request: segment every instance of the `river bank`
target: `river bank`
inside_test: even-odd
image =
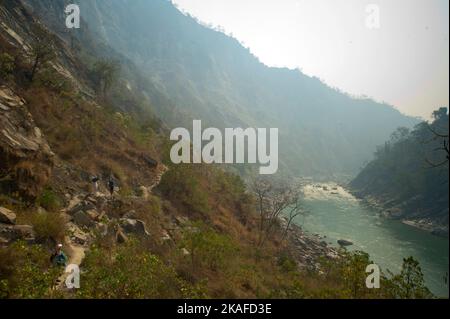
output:
[[[361,200],[363,204],[374,210],[384,218],[398,220],[404,224],[430,233],[433,235],[448,238],[449,236],[449,229],[448,225],[442,225],[430,218],[424,217],[407,217],[408,210],[402,207],[406,207],[406,205],[399,204],[392,207],[392,200],[382,200],[370,195],[366,195],[355,190],[349,189],[349,192],[355,197]]]
[[[348,239],[354,244],[346,248],[351,251],[359,249],[370,254],[372,260],[384,270],[388,269],[394,273],[400,272],[403,259],[412,256],[419,261],[427,284],[435,295],[439,296],[448,297],[448,288],[443,279],[448,272],[449,264],[449,243],[447,239],[432,235],[415,227],[403,223],[399,220],[384,218],[377,210],[372,208],[346,190],[345,186],[334,183],[313,183],[304,187],[305,202],[305,208],[310,212],[305,218],[301,217],[294,222],[301,226],[305,234],[320,234],[330,247],[338,248],[337,240],[342,239]]]
[[[292,247],[291,251],[300,268],[320,271],[319,259],[322,258],[335,259],[339,258],[339,250],[325,241],[326,237],[316,234],[307,233],[299,226],[295,224],[291,224],[287,233],[287,238],[290,245]],[[282,228],[286,227],[287,221],[281,218]]]

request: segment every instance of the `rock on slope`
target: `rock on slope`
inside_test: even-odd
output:
[[[50,176],[54,162],[54,155],[42,134],[40,129],[36,126],[30,113],[28,112],[25,101],[18,96],[11,90],[5,87],[0,87],[0,189],[6,188],[10,191],[16,191],[25,198],[34,198],[38,195]]]

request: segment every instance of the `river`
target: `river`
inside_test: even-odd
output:
[[[435,295],[448,298],[448,287],[443,280],[449,268],[449,243],[448,239],[435,236],[429,233],[404,224],[399,221],[385,219],[381,217],[373,210],[363,205],[360,200],[355,198],[343,188],[333,183],[325,184],[312,184],[304,187],[305,199],[305,208],[310,212],[304,217],[299,217],[294,221],[308,232],[326,236],[325,241],[337,247],[337,239],[348,239],[354,243],[348,250],[362,250],[370,254],[372,260],[380,266],[383,270],[388,269],[395,273],[400,271],[403,258],[412,256],[419,261],[425,276],[426,284]]]

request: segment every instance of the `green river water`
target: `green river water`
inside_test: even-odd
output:
[[[305,206],[311,212],[305,217],[299,217],[295,222],[300,225],[308,232],[326,236],[324,240],[337,247],[337,239],[347,239],[353,242],[353,246],[348,247],[349,250],[362,250],[370,254],[372,260],[383,269],[388,269],[395,273],[399,273],[403,258],[411,256],[419,260],[425,276],[426,284],[435,295],[442,297],[448,297],[448,287],[443,280],[449,268],[449,243],[448,239],[435,236],[429,233],[404,224],[399,221],[389,220],[381,217],[374,211],[362,204],[342,188],[332,184],[326,184],[327,189],[312,185],[305,187]]]

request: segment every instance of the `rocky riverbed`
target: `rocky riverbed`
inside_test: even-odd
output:
[[[339,258],[339,252],[337,248],[332,247],[325,241],[323,237],[317,234],[308,234],[303,231],[302,228],[292,223],[287,234],[287,238],[292,248],[292,253],[300,268],[311,269],[320,271],[319,258],[325,258],[334,259]],[[286,221],[282,218],[282,226],[285,227]]]

